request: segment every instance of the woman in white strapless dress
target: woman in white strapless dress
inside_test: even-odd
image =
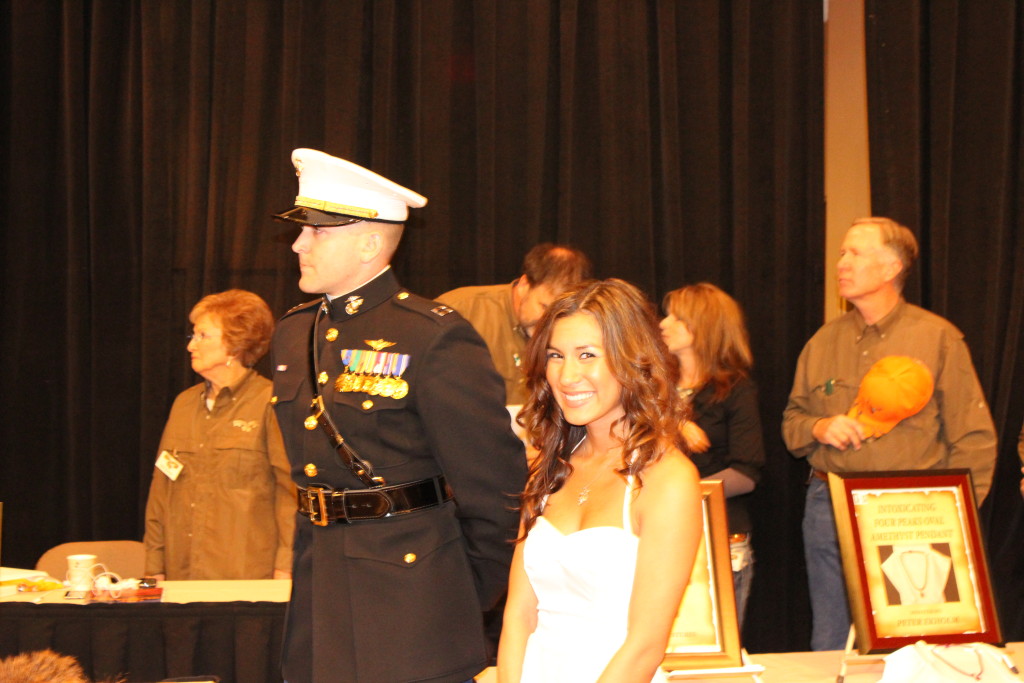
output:
[[[580,683],[666,680],[659,667],[694,559],[701,532],[701,496],[696,469],[675,444],[681,407],[675,387],[678,370],[662,341],[653,308],[637,288],[617,279],[585,284],[555,299],[536,329],[527,350],[526,373],[531,396],[520,417],[538,453],[522,498],[522,534],[514,555],[498,659],[499,683]]]

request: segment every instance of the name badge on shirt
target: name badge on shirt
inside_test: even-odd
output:
[[[156,467],[170,479],[174,481],[178,478],[184,466],[175,456],[166,450],[162,450],[156,462]]]

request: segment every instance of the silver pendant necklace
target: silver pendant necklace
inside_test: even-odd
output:
[[[941,646],[932,646],[932,654],[942,663],[959,674],[979,681],[981,680],[984,670],[984,662],[979,651],[973,647],[966,648],[971,650],[977,659],[978,671],[974,672],[966,671],[960,668],[944,657],[939,654],[937,648]]]
[[[600,474],[599,470],[596,476],[589,481],[580,491],[577,496],[577,505],[580,506],[587,502],[589,498],[590,492],[590,487],[594,482]]]
[[[925,552],[914,550],[908,550],[900,552],[899,560],[905,575],[912,588],[919,594],[919,597],[924,598],[929,577],[929,558]],[[911,571],[911,565],[917,564],[919,568],[923,562],[923,570],[920,585],[914,581]],[[915,560],[915,562],[908,562],[908,560]]]
[[[602,473],[602,469],[598,466],[596,474],[581,488],[576,498],[577,506],[581,506],[588,501],[590,493],[590,487]],[[583,440],[582,440],[574,447],[573,452],[582,444]]]

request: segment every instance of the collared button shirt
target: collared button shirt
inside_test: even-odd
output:
[[[971,471],[977,505],[982,503],[990,487],[996,456],[996,437],[993,422],[962,333],[944,318],[901,300],[893,311],[871,326],[855,309],[822,327],[807,343],[799,358],[793,385],[784,414],[782,433],[788,449],[795,457],[807,457],[813,469],[830,472],[915,470],[967,468]],[[936,381],[933,396],[920,412],[898,423],[888,434],[864,442],[859,450],[839,450],[816,441],[811,430],[819,419],[847,413],[855,401],[861,379],[875,362],[888,355],[907,355],[926,363]]]
[[[722,401],[714,401],[715,386],[708,382],[694,396],[692,402],[693,420],[705,433],[710,444],[707,451],[690,455],[702,478],[707,478],[727,468],[731,468],[748,477],[756,484],[759,480],[765,459],[756,385],[751,378],[741,378]],[[726,500],[729,529],[730,533],[748,533],[752,531],[752,524],[747,506],[749,495],[732,496]]]
[[[277,569],[291,572],[292,546],[296,503],[295,492],[284,447],[271,404],[271,382],[251,369],[237,384],[221,389],[209,410],[206,404],[206,383],[198,384],[177,395],[157,452],[167,452],[183,465],[175,481],[155,467],[146,510],[146,574],[165,573],[168,580],[223,579],[269,579]]]
[[[462,287],[440,295],[437,300],[453,308],[469,321],[486,343],[495,367],[504,380],[506,392],[506,405],[523,405],[528,397],[522,366],[528,337],[519,324],[512,307],[512,284],[499,285]]]

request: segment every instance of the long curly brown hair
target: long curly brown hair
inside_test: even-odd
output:
[[[517,419],[528,433],[529,442],[540,451],[530,467],[530,477],[520,498],[524,537],[541,513],[545,497],[559,490],[573,469],[569,461],[572,450],[586,434],[586,426],[567,423],[554,397],[546,375],[547,351],[554,326],[558,320],[581,312],[592,315],[601,330],[607,365],[621,387],[621,402],[625,415],[611,427],[617,431],[624,425],[622,474],[632,474],[642,486],[640,474],[647,465],[657,460],[670,444],[683,449],[678,434],[678,425],[685,409],[677,394],[678,364],[663,342],[653,306],[635,286],[618,279],[585,282],[564,293],[551,304],[535,330],[525,352],[526,385],[531,395]]]

